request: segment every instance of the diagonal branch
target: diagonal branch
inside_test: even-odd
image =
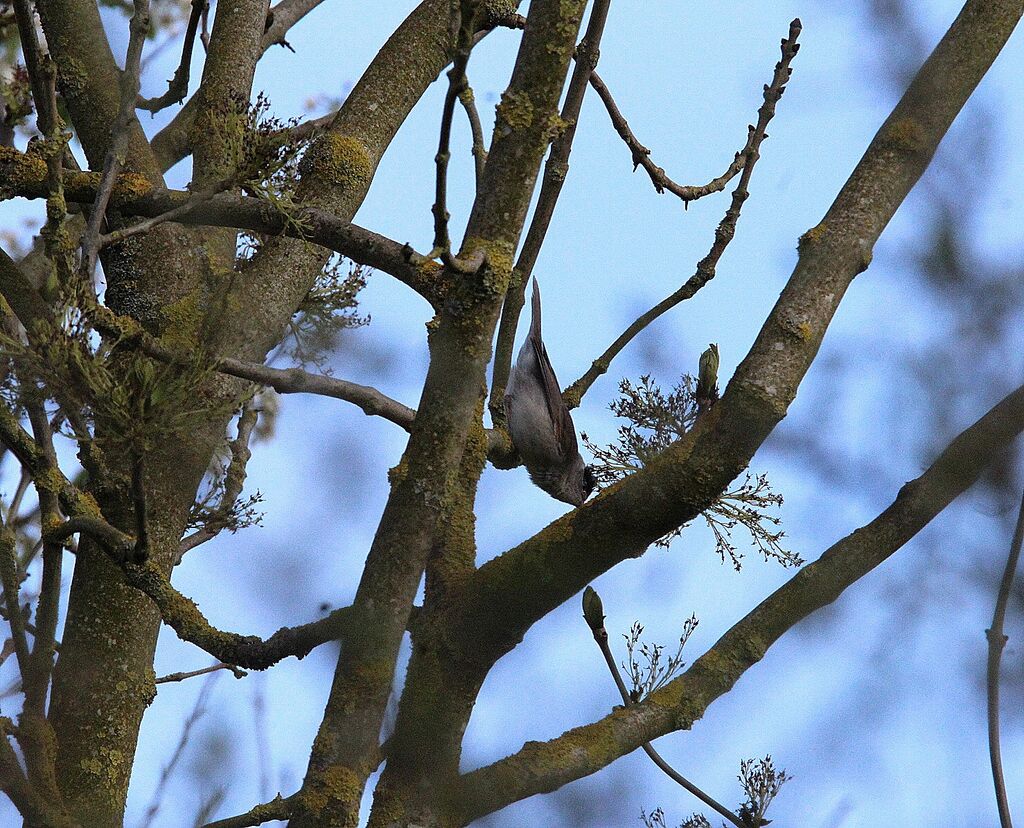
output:
[[[788,36],[781,43],[782,58],[776,65],[771,83],[764,87],[763,103],[759,110],[757,125],[750,127],[747,145],[736,157],[737,171],[743,169],[739,182],[732,195],[730,206],[716,229],[714,242],[709,252],[698,264],[695,272],[680,288],[635,320],[591,366],[585,374],[566,389],[564,396],[569,407],[577,407],[583,396],[600,376],[607,372],[612,360],[632,339],[663,314],[694,295],[715,276],[717,264],[734,235],[742,207],[749,195],[748,186],[755,165],[759,157],[759,147],[767,135],[766,131],[792,72],[790,65],[799,48],[797,40],[802,28],[798,18],[790,24]],[[718,189],[722,189],[733,176],[727,173]],[[689,188],[693,193],[705,188]]]
[[[848,588],[895,553],[976,480],[983,470],[1024,430],[1024,386],[1005,398],[968,429],[961,433],[920,477],[904,485],[892,505],[871,522],[836,543],[737,623],[683,674],[636,706],[620,708],[598,722],[574,729],[546,743],[530,742],[517,754],[463,776],[461,790],[460,825],[534,794],[551,791],[596,771],[648,741],[677,730],[690,728],[716,699],[730,690],[744,672],[763,657],[772,644],[802,619],[834,601]]]
[[[739,828],[748,828],[742,819],[680,774],[659,754],[650,742],[645,742],[640,746],[658,768],[678,784],[720,815]],[[636,701],[631,696],[623,681],[610,648],[608,634],[603,622],[604,618],[599,597],[597,601],[599,618],[586,617],[595,641],[600,649],[625,706],[635,705]],[[598,595],[589,588],[584,595],[584,613],[587,617],[587,594]]]

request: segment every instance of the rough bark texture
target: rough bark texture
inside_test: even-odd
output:
[[[461,251],[440,251],[443,266],[352,222],[387,148],[415,104],[456,54],[460,15],[473,15],[476,27],[524,26],[510,0],[423,0],[395,31],[302,159],[293,215],[233,191],[199,198],[194,194],[229,177],[227,117],[247,110],[258,58],[317,2],[284,0],[269,24],[266,0],[218,5],[201,85],[152,145],[133,121],[107,216],[110,228],[190,204],[189,212],[105,249],[106,309],[90,309],[96,329],[120,341],[109,360],[115,371],[140,353],[184,371],[185,356],[205,355],[209,370],[192,390],[208,404],[192,415],[187,428],[147,449],[142,465],[125,450],[103,452],[120,437],[97,420],[97,439],[81,446],[91,477],[86,492],[71,484],[54,465],[43,409],[29,400],[31,436],[8,405],[0,405],[0,441],[26,469],[51,517],[42,527],[51,583],[60,543],[81,535],[48,715],[43,717],[48,649],[29,655],[20,614],[14,545],[7,527],[0,527],[0,573],[17,661],[28,666],[28,705],[16,728],[0,721],[0,786],[32,825],[121,826],[140,723],[154,692],[152,661],[160,621],[218,658],[260,669],[334,639],[343,640],[333,682],[301,791],[217,824],[249,825],[286,817],[294,828],[357,825],[365,781],[381,762],[380,730],[404,633],[412,631],[413,654],[369,823],[373,828],[462,825],[535,793],[549,791],[595,771],[660,735],[689,727],[787,630],[883,562],[961,493],[1024,426],[1024,390],[1009,396],[963,434],[875,520],[836,544],[741,620],[686,672],[644,701],[471,773],[459,775],[462,740],[476,697],[491,667],[537,622],[596,577],[702,513],[743,469],[789,408],[852,279],[869,265],[873,245],[931,160],[939,142],[1024,13],[1020,0],[970,0],[879,131],[823,220],[801,237],[796,270],[721,399],[687,434],[639,471],[477,570],[473,501],[491,446],[507,466],[515,460],[499,420],[489,433],[482,421],[493,338],[503,300],[509,306],[501,360],[509,354],[518,294],[508,300],[513,264],[544,153],[559,138],[551,175],[564,174],[574,128],[557,110],[587,3],[582,0],[533,0],[514,69],[501,101]],[[262,639],[216,630],[169,581],[196,492],[234,407],[250,392],[249,380],[333,396],[382,413],[411,432],[351,607]],[[382,269],[420,293],[437,312],[428,327],[429,367],[416,412],[360,385],[261,367],[333,250]],[[38,0],[41,20],[57,71],[57,84],[93,171],[54,173],[53,156],[0,147],[0,198],[20,196],[92,205],[118,116],[120,75],[92,0]],[[44,297],[49,265],[41,250],[20,264],[0,251],[0,307],[10,328],[16,315],[34,339],[64,313]],[[609,4],[596,6],[563,113],[575,122]],[[192,193],[163,190],[162,170],[191,152],[194,166]],[[268,234],[252,261],[236,262],[236,233],[241,227]],[[123,559],[140,530],[139,472],[150,558],[144,565]],[[524,269],[531,269],[559,190],[554,177]],[[37,616],[52,627],[57,592],[50,588]],[[27,767],[24,773],[6,735],[16,733]],[[425,574],[425,605],[412,605]]]

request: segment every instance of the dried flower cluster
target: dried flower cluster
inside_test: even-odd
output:
[[[679,383],[666,394],[647,374],[635,385],[625,378],[619,384],[620,397],[610,404],[611,412],[629,423],[618,428],[618,442],[603,447],[593,443],[585,433],[582,440],[595,459],[593,468],[599,485],[608,485],[644,467],[692,427],[698,416],[697,381],[691,375],[683,375]],[[724,562],[727,557],[738,572],[743,556],[733,541],[732,530],[741,525],[749,533],[752,544],[766,560],[775,560],[785,566],[799,566],[804,562],[798,555],[785,549],[781,544],[784,533],[776,530],[781,520],[767,510],[780,507],[784,498],[773,490],[765,474],[747,475],[739,486],[723,493],[702,515],[714,535],[716,550]],[[682,532],[680,527],[656,541],[656,545],[666,547]]]

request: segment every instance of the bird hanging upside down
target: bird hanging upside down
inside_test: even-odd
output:
[[[506,416],[512,442],[535,484],[558,500],[577,506],[581,506],[597,485],[592,469],[585,465],[579,452],[575,428],[569,410],[564,401],[541,335],[541,300],[536,278],[533,283],[531,324],[528,336],[520,351],[509,378],[504,399]]]

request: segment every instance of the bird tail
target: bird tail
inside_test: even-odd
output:
[[[533,282],[531,314],[530,336],[540,343],[541,340],[541,300],[539,287],[535,276]]]

